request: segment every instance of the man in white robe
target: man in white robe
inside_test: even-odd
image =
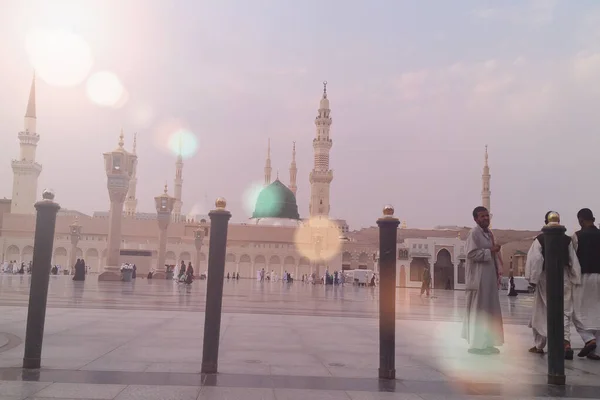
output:
[[[544,233],[536,237],[528,252],[525,270],[525,277],[535,289],[532,316],[528,325],[533,331],[535,347],[529,348],[529,352],[543,355],[547,340],[547,292],[546,273],[544,263],[545,246],[544,241]],[[571,347],[570,333],[573,317],[574,306],[573,297],[573,288],[581,282],[581,269],[570,237],[563,235],[561,243],[561,252],[564,274],[564,306],[563,310],[564,322],[564,337],[565,359],[573,360],[573,351]],[[548,217],[552,210],[545,214],[545,224],[548,224]]]
[[[594,360],[600,360],[600,355],[596,353],[597,343],[600,339],[600,231],[595,225],[595,219],[590,209],[584,208],[578,212],[577,217],[582,229],[576,232],[572,237],[573,246],[576,252],[581,266],[582,284],[574,288],[574,317],[574,324],[585,344],[584,348],[579,352],[578,356]]]
[[[477,225],[469,233],[466,244],[467,259],[466,264],[466,311],[463,326],[462,336],[469,344],[469,353],[485,355],[500,353],[496,346],[500,346],[504,343],[503,324],[499,298],[499,282],[500,264],[499,253],[501,248],[495,241],[492,233],[489,229],[490,217],[488,210],[484,207],[476,207],[473,212],[473,217]]]

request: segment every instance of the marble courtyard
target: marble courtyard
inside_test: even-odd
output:
[[[505,323],[506,343],[499,356],[483,358],[466,353],[466,344],[459,338],[464,291],[435,291],[435,299],[421,299],[416,289],[398,289],[396,366],[398,379],[390,383],[377,381],[378,351],[377,289],[366,288],[313,286],[296,282],[290,285],[249,280],[225,281],[219,367],[220,375],[203,377],[200,373],[205,281],[196,281],[190,288],[168,281],[139,279],[133,283],[87,281],[79,284],[62,275],[51,278],[41,372],[24,373],[21,368],[28,296],[28,277],[0,275],[0,399],[179,399],[395,399],[524,398],[543,397],[598,398],[600,394],[600,364],[578,359],[567,363],[567,388],[547,387],[545,358],[527,354],[531,334],[526,325],[532,300],[527,294],[510,299],[502,292],[501,300]],[[574,347],[582,346],[581,341],[575,336]]]

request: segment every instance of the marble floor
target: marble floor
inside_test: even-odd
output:
[[[0,278],[0,400],[27,399],[255,399],[444,399],[561,398],[600,398],[600,363],[578,359],[566,362],[568,386],[561,388],[546,385],[546,358],[526,353],[531,343],[530,330],[524,325],[531,306],[531,298],[525,295],[511,300],[502,295],[506,342],[500,355],[484,357],[468,354],[466,343],[459,338],[463,293],[441,291],[432,299],[421,299],[416,290],[398,289],[398,318],[396,324],[396,381],[389,382],[377,380],[378,352],[377,290],[365,288],[325,288],[321,286],[265,284],[249,281],[225,282],[224,309],[221,330],[218,376],[199,374],[202,354],[204,282],[197,282],[189,289],[170,282],[99,283],[90,278],[82,287],[66,277],[53,277],[45,327],[41,371],[21,370],[27,311],[27,277],[4,277]],[[581,340],[574,334],[574,346],[582,346]],[[77,291],[83,292],[78,301],[73,299]]]

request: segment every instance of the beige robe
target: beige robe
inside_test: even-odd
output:
[[[466,251],[467,255],[466,268],[466,310],[462,333],[462,337],[467,340],[471,349],[484,349],[504,344],[503,324],[499,298],[497,265],[499,261],[496,255],[490,251],[493,244],[493,236],[490,230],[484,231],[481,227],[477,226],[469,232],[466,243]]]

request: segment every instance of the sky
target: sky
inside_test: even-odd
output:
[[[472,224],[471,210],[481,202],[481,180],[485,145],[489,146],[493,222],[494,228],[539,230],[546,210],[557,210],[569,230],[576,227],[576,211],[585,206],[600,213],[599,157],[600,137],[600,2],[589,0],[456,1],[344,0],[217,0],[68,0],[2,0],[0,38],[0,197],[10,198],[13,186],[10,160],[18,156],[18,142],[34,68],[37,72],[38,160],[43,166],[38,189],[52,188],[61,207],[90,213],[110,208],[102,153],[116,149],[121,128],[128,149],[137,131],[138,177],[138,211],[154,212],[154,196],[161,194],[166,181],[172,191],[175,166],[174,134],[184,131],[183,212],[207,213],[217,196],[225,196],[234,221],[241,222],[251,216],[253,189],[263,181],[267,142],[270,137],[273,174],[288,184],[293,140],[297,148],[299,212],[307,217],[310,188],[308,175],[313,166],[312,142],[323,81],[327,81],[332,117],[330,163],[335,175],[331,186],[331,218],[347,219],[352,230],[374,225],[385,203],[394,205],[397,216],[411,228]],[[69,53],[49,53],[48,34],[71,37]]]

